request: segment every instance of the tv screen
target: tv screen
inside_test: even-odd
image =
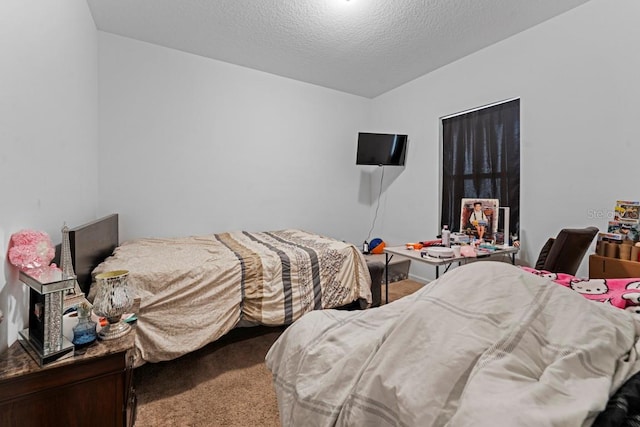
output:
[[[405,163],[407,135],[370,133],[358,133],[358,143],[356,164],[361,165],[382,165],[403,166]]]

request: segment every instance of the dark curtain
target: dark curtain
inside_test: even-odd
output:
[[[441,226],[446,224],[453,230],[459,229],[462,198],[498,199],[500,206],[510,206],[510,234],[519,235],[520,165],[520,100],[518,99],[442,120],[443,133],[442,201]],[[503,229],[501,220],[498,229]]]

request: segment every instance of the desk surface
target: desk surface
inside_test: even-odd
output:
[[[436,266],[441,265],[449,264],[453,262],[463,262],[469,260],[480,259],[498,255],[511,255],[515,254],[519,251],[519,247],[509,246],[503,246],[492,252],[484,252],[476,257],[465,257],[463,256],[447,258],[441,258],[431,257],[427,255],[422,256],[421,250],[407,249],[406,246],[394,246],[390,247],[385,247],[384,252],[391,255],[396,255]]]

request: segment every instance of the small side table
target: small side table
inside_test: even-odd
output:
[[[135,329],[120,339],[109,341],[99,341],[87,348],[85,353],[50,363],[42,367],[32,358],[17,341],[0,356],[0,426],[47,426],[70,425],[132,426],[135,420],[136,399],[133,384],[133,352],[135,337]]]

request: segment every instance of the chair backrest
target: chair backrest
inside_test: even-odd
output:
[[[575,275],[577,270],[594,238],[599,230],[596,226],[579,229],[562,229],[555,239],[550,239],[543,248],[536,263],[536,268],[545,270],[556,273],[562,273]]]

